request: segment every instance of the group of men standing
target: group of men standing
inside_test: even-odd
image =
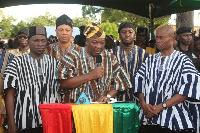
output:
[[[179,132],[183,133],[190,132],[198,132],[199,128],[198,120],[199,120],[198,109],[191,106],[195,101],[200,100],[200,75],[189,58],[184,54],[173,49],[173,42],[175,38],[173,29],[169,26],[163,26],[157,29],[156,34],[156,40],[157,46],[160,51],[158,54],[151,56],[145,50],[134,44],[134,40],[136,35],[134,25],[129,22],[124,22],[120,24],[118,31],[120,39],[120,45],[113,48],[111,52],[105,49],[105,33],[101,27],[95,23],[91,23],[86,26],[84,32],[86,39],[85,46],[81,47],[69,41],[73,33],[72,21],[67,15],[63,15],[56,19],[56,34],[58,38],[58,42],[47,46],[47,36],[45,27],[41,26],[34,26],[27,29],[28,33],[23,35],[19,34],[19,39],[27,39],[28,45],[30,49],[30,53],[24,54],[14,58],[10,62],[7,66],[4,73],[4,88],[8,125],[8,131],[11,133],[29,133],[42,132],[42,125],[40,113],[38,106],[44,103],[72,102],[76,102],[83,92],[91,102],[97,101],[100,102],[109,102],[111,98],[116,98],[121,101],[137,101],[141,109],[139,114],[141,123],[141,127],[140,132],[153,132],[157,133],[166,132]],[[100,56],[101,61],[98,62]],[[63,100],[63,92],[65,95]]]

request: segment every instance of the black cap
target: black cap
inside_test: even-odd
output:
[[[46,38],[47,36],[46,28],[43,26],[34,26],[29,28],[29,33],[28,38],[30,39],[32,36],[37,35],[44,35]]]
[[[25,29],[21,29],[18,33],[17,35],[23,34],[28,35],[28,29],[24,28]]]
[[[184,27],[180,27],[176,32],[177,35],[184,33],[192,33],[193,32],[191,27],[182,26]]]
[[[132,28],[135,32],[135,25],[133,23],[129,22],[123,22],[119,25],[118,32],[119,34],[120,32],[123,28]]]
[[[56,28],[61,25],[66,24],[64,25],[69,25],[72,29],[72,22],[71,18],[70,18],[66,15],[65,14],[61,15],[61,16],[57,18],[56,23]]]

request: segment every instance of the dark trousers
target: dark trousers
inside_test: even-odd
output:
[[[36,127],[38,128],[33,128],[25,129],[18,132],[20,133],[43,133],[43,128],[42,127]]]
[[[143,126],[140,126],[139,133],[194,133],[196,132],[192,129],[189,129],[177,131],[173,131],[167,128],[159,126],[160,125],[147,125]]]

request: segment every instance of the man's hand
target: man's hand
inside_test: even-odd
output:
[[[62,79],[60,82],[60,88],[63,89],[72,89],[77,87],[87,82],[88,81],[95,79],[102,78],[104,74],[103,67],[101,66],[99,67],[97,67],[89,72],[89,73],[84,74],[70,78],[66,79]]]
[[[117,95],[118,92],[117,90],[110,90],[107,92],[107,94],[106,94],[107,96],[105,96],[105,94],[100,96],[100,98],[98,99],[98,102],[110,102],[111,101],[110,98],[114,98]],[[109,95],[109,97],[107,97]],[[109,98],[109,97],[111,97]]]
[[[153,106],[154,110],[154,113],[158,115],[163,109],[162,105],[160,104],[156,105]]]
[[[94,78],[91,79],[95,79],[102,78],[104,74],[104,71],[102,66],[98,67],[97,67],[88,73]]]
[[[106,96],[101,96],[98,100],[98,102],[110,102],[110,98],[109,98]]]
[[[15,123],[11,123],[13,124],[8,124],[8,133],[18,133],[18,129]]]
[[[6,93],[5,102],[6,106],[6,110],[8,123],[8,133],[17,133],[18,129],[15,122],[14,115],[14,100],[15,92],[15,88],[7,88]]]
[[[155,108],[150,104],[143,103],[141,106],[141,108],[142,108],[145,115],[145,119],[146,117],[148,119],[153,117],[157,115],[157,113],[155,113]]]
[[[144,94],[142,93],[138,93],[138,94],[140,105],[143,110],[145,117],[146,118],[148,119],[153,117],[157,115],[154,111],[155,110],[153,106],[151,104],[147,104],[145,101]]]

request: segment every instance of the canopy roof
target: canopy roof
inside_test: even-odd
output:
[[[2,8],[12,6],[22,5],[35,4],[76,4],[89,5],[105,7],[117,9],[129,12],[135,14],[145,17],[150,18],[155,18],[176,13],[200,9],[200,0],[1,0],[0,4],[0,8]]]

